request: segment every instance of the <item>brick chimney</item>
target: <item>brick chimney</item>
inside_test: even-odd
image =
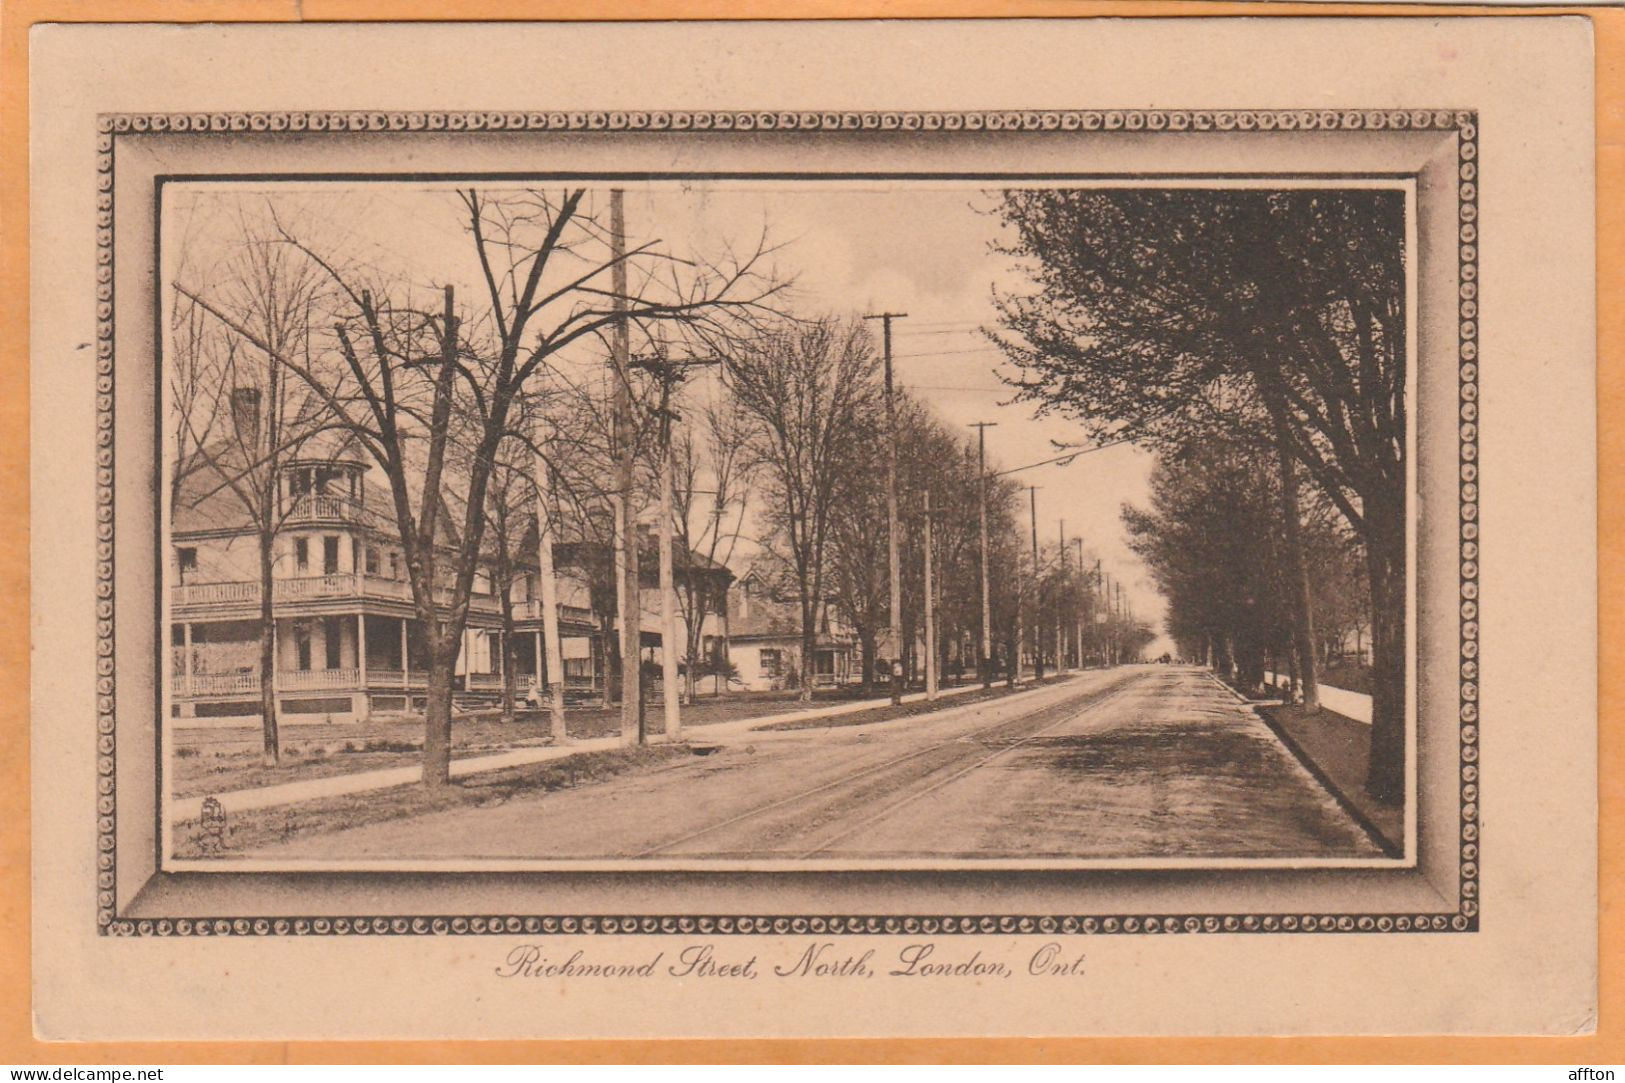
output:
[[[245,448],[258,448],[260,432],[260,411],[261,393],[258,387],[238,387],[231,392],[231,406],[233,422],[238,439]]]

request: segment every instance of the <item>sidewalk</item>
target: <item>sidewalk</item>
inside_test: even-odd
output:
[[[417,783],[422,779],[421,765],[374,770],[213,794],[228,814]],[[454,778],[622,747],[620,736],[616,735],[555,745],[519,749],[453,761],[450,770]],[[877,698],[686,728],[684,733],[725,741],[777,723],[833,717],[890,707],[890,697]],[[172,823],[200,819],[204,797],[167,800],[168,820]],[[939,700],[979,690],[982,685],[973,683],[939,691]],[[925,700],[924,691],[902,696],[904,704]]]
[[[1370,725],[1372,716],[1372,700],[1371,696],[1322,684],[1318,688],[1321,705],[1353,721]],[[1265,677],[1273,684],[1284,684],[1288,680],[1287,676],[1266,672]]]

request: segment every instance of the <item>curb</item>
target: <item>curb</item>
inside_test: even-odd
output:
[[[1333,798],[1336,802],[1365,832],[1387,857],[1400,858],[1404,857],[1402,844],[1396,844],[1389,840],[1375,824],[1345,793],[1284,729],[1276,724],[1254,706],[1253,713],[1257,716]]]
[[[1239,702],[1249,707],[1254,715],[1263,723],[1334,800],[1341,809],[1350,816],[1387,857],[1403,858],[1403,844],[1397,845],[1387,838],[1375,824],[1283,728],[1279,726],[1258,709],[1260,705],[1246,697],[1208,671],[1204,671],[1205,676],[1229,693]]]

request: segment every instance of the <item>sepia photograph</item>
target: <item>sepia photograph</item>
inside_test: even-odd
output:
[[[1594,191],[1589,26],[1555,17],[1494,21],[1229,19],[40,27],[31,39],[32,717],[28,746],[36,1032],[51,1039],[809,1038],[1589,1033],[1598,1019]]]
[[[166,676],[161,769],[167,868],[410,867],[492,860],[585,867],[1321,866],[1406,864],[1411,720],[1408,630],[1413,187],[1407,180],[1031,182],[663,180],[621,185],[540,179],[421,182],[173,181],[160,201]]]

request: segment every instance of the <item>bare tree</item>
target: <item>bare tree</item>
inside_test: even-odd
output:
[[[825,553],[832,516],[853,441],[865,412],[876,408],[878,359],[863,324],[828,317],[799,323],[780,323],[727,358],[727,371],[734,396],[754,421],[750,460],[761,468],[771,493],[764,519],[785,545],[784,558],[796,578],[801,621],[800,697],[811,700],[818,621],[825,594]]]
[[[429,635],[429,658],[423,780],[430,786],[449,785],[453,677],[484,543],[488,494],[500,444],[513,436],[511,414],[530,382],[579,343],[589,344],[617,327],[679,323],[716,338],[730,337],[729,321],[762,308],[775,289],[754,270],[767,245],[717,264],[675,259],[650,241],[618,251],[586,204],[588,190],[488,192],[472,188],[457,193],[457,213],[470,240],[481,282],[471,317],[457,309],[455,287],[447,284],[439,311],[427,311],[374,286],[368,275],[277,221],[283,241],[323,271],[335,298],[332,343],[339,364],[312,365],[278,350],[278,359],[312,390],[374,460],[386,479],[408,570],[417,617]],[[466,477],[448,469],[453,411],[460,402],[473,422]],[[636,265],[626,294],[615,290],[616,269]]]
[[[172,349],[177,373],[176,430],[193,450],[188,462],[176,469],[177,480],[198,504],[222,492],[230,492],[253,528],[258,548],[259,580],[260,697],[264,762],[279,763],[280,747],[276,696],[275,539],[290,516],[309,505],[283,491],[284,466],[310,438],[338,423],[329,406],[289,379],[281,358],[297,358],[305,366],[312,365],[311,317],[321,300],[321,279],[310,265],[271,234],[244,219],[240,238],[230,255],[210,271],[212,301],[182,289],[177,290],[176,311],[184,314],[172,329]],[[219,318],[205,323],[204,312]]]
[[[528,539],[536,500],[530,478],[531,456],[520,440],[507,440],[500,445],[487,496],[487,526],[489,538],[490,581],[498,602],[501,621],[502,721],[511,724],[515,718],[517,701],[516,666],[516,623],[513,594],[520,579],[525,545]]]
[[[748,495],[753,472],[748,457],[749,419],[732,395],[707,405],[702,414],[698,433],[691,432],[678,440],[675,453],[674,510],[678,542],[682,546],[690,572],[682,580],[678,598],[686,629],[686,696],[690,703],[695,698],[705,621],[726,602],[715,595],[706,578],[697,574],[693,565],[698,557],[711,567],[730,565],[743,538],[751,503]],[[710,484],[708,493],[700,486]]]
[[[179,507],[192,477],[208,466],[208,459],[201,453],[218,432],[231,392],[225,377],[226,370],[234,365],[236,342],[219,333],[218,326],[198,305],[177,293],[172,310],[168,343],[170,468],[169,499],[172,515]]]

